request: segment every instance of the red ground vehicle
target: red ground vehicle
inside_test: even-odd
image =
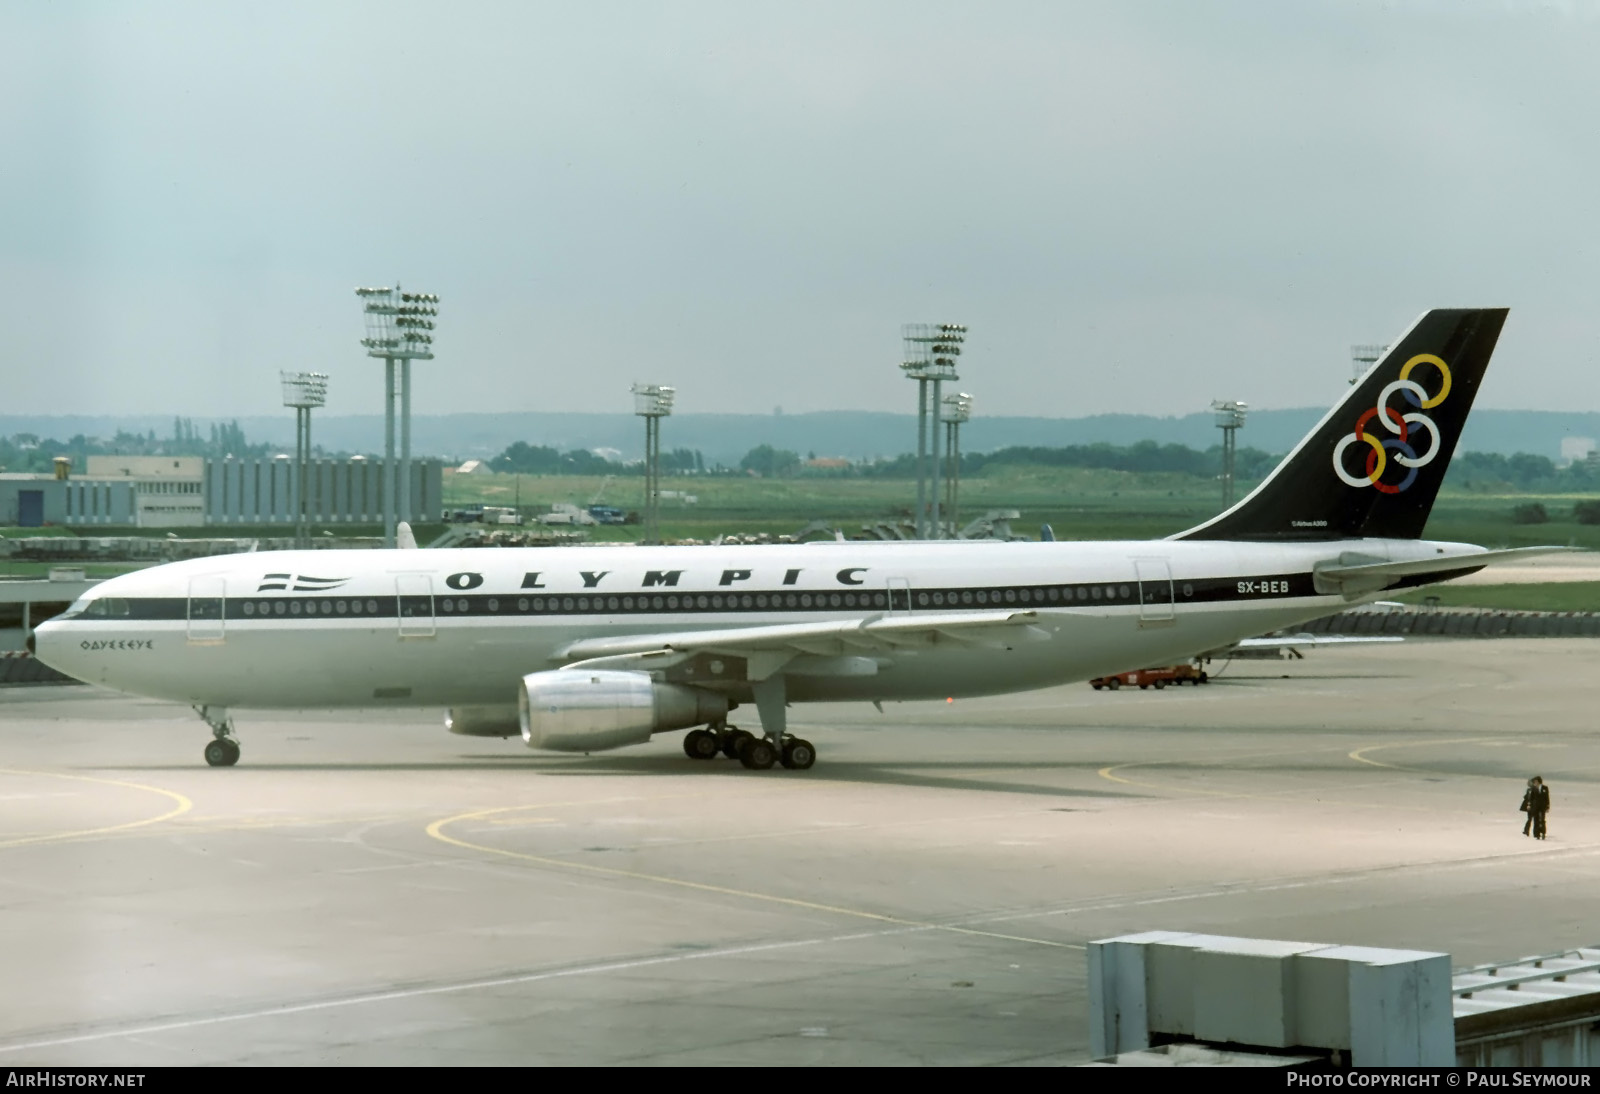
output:
[[[1125,685],[1136,685],[1143,690],[1153,686],[1159,689],[1164,688],[1168,683],[1181,684],[1186,682],[1196,686],[1208,682],[1208,673],[1191,663],[1171,666],[1134,670],[1093,679],[1089,683],[1097,690],[1105,689],[1116,690]]]

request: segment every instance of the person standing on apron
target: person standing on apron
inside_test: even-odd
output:
[[[1529,835],[1541,840],[1546,838],[1546,816],[1550,808],[1550,796],[1548,787],[1544,785],[1542,777],[1534,776],[1529,780],[1521,808],[1527,815],[1523,831],[1524,836]]]

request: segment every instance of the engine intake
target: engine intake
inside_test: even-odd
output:
[[[647,673],[626,671],[555,670],[525,675],[518,696],[521,734],[528,747],[560,751],[592,752],[647,742],[653,733],[695,726],[721,720],[730,708],[726,696],[693,687],[655,682]]]

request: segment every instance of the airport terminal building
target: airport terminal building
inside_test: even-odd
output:
[[[298,478],[293,460],[286,456],[247,459],[155,456],[90,456],[85,475],[74,476],[65,461],[58,461],[55,475],[0,474],[0,526],[40,526],[174,528],[294,524],[299,512]],[[383,521],[383,460],[353,458],[309,460],[306,477],[307,515],[312,524],[369,524]],[[410,512],[414,521],[439,520],[442,510],[442,464],[432,460],[414,460],[411,465]]]

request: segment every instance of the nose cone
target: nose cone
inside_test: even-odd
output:
[[[27,649],[41,663],[62,674],[83,682],[105,683],[107,667],[103,660],[96,661],[96,655],[85,651],[81,636],[71,633],[71,625],[51,620],[39,625],[25,642]]]
[[[25,646],[30,654],[48,666],[59,671],[68,671],[62,662],[64,645],[60,632],[63,625],[52,621],[48,621],[34,628],[25,641]]]

